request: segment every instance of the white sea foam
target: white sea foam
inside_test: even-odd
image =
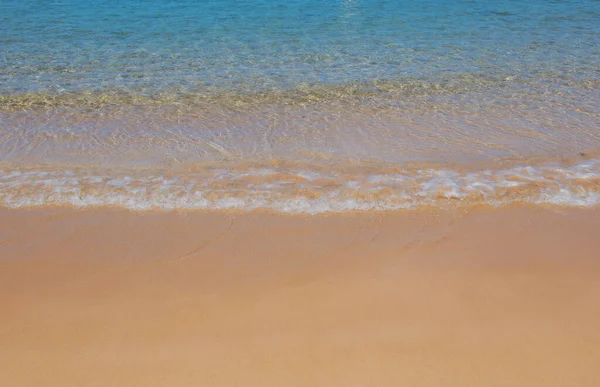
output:
[[[113,206],[135,210],[224,210],[233,209],[247,211],[262,209],[280,212],[312,214],[334,212],[408,209],[423,206],[456,207],[483,204],[498,206],[514,203],[525,203],[580,207],[592,207],[600,204],[600,159],[572,165],[523,166],[505,169],[470,172],[433,168],[390,173],[348,174],[325,173],[321,171],[264,169],[206,170],[177,174],[162,175],[112,171],[108,174],[90,170],[49,171],[45,170],[0,170],[0,205],[13,208],[64,205],[81,207]]]

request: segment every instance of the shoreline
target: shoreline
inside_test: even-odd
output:
[[[510,168],[467,171],[445,168],[360,170],[355,168],[325,169],[283,168],[276,164],[261,167],[243,166],[234,169],[224,168],[205,168],[171,173],[109,170],[99,171],[80,169],[37,170],[33,169],[0,170],[0,206],[11,208],[66,206],[97,209],[116,207],[138,211],[167,210],[189,211],[202,210],[268,210],[280,213],[302,214],[410,210],[432,207],[448,210],[474,208],[484,205],[499,207],[520,203],[592,208],[600,204],[600,159],[586,159],[583,155],[581,161],[570,164],[521,165]]]
[[[505,208],[445,211],[430,209],[398,212],[308,216],[203,212],[136,213],[120,210],[0,210],[0,302],[4,316],[0,321],[0,362],[3,366],[2,383],[13,386],[113,385],[117,386],[264,385],[318,386],[407,385],[416,386],[486,385],[491,386],[593,386],[599,382],[600,340],[596,322],[600,321],[600,258],[600,209],[574,209],[513,206]]]

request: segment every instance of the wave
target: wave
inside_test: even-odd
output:
[[[600,160],[589,160],[575,164],[565,165],[555,163],[538,166],[518,166],[506,169],[470,171],[428,168],[410,170],[372,171],[365,173],[346,173],[341,170],[264,168],[208,168],[176,173],[161,173],[122,171],[101,172],[87,169],[49,170],[30,170],[8,169],[0,170],[0,205],[11,208],[56,206],[91,207],[117,207],[137,211],[164,210],[239,210],[243,211],[264,210],[293,214],[313,214],[355,211],[389,211],[432,206],[444,208],[482,205],[501,206],[516,203],[544,204],[574,207],[592,207],[600,204]]]

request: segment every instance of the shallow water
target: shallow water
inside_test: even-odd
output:
[[[51,205],[117,205],[134,209],[209,208],[269,209],[309,213],[352,210],[395,209],[426,205],[525,202],[567,205],[597,205],[600,173],[595,160],[600,148],[600,3],[593,0],[551,1],[414,1],[398,2],[354,0],[336,1],[179,1],[6,1],[0,5],[0,204],[10,206]],[[532,178],[513,187],[511,180],[525,170]],[[378,176],[386,176],[382,186],[370,182]],[[297,174],[332,178],[307,180]]]

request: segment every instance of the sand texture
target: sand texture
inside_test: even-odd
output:
[[[113,210],[0,210],[0,387],[145,386],[462,386],[600,386],[600,210],[570,210],[515,207],[499,210],[479,209],[467,213],[435,210],[308,217],[297,217],[255,213],[135,213]]]

